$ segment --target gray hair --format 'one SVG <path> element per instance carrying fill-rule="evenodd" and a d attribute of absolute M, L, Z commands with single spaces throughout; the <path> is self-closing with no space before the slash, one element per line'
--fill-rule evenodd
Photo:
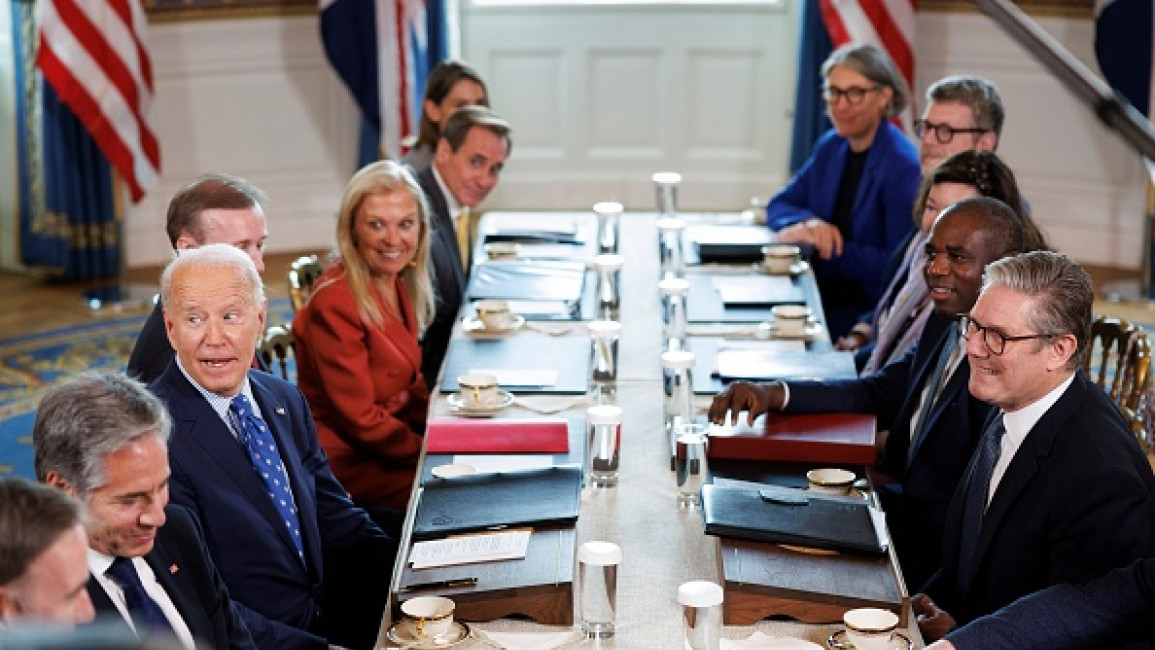
<path fill-rule="evenodd" d="M 1093 309 L 1094 292 L 1091 278 L 1083 268 L 1064 255 L 1051 251 L 1034 251 L 994 262 L 986 267 L 983 286 L 984 291 L 991 286 L 1002 286 L 1031 298 L 1034 304 L 1027 321 L 1039 333 L 1057 336 L 1071 333 L 1076 338 L 1077 348 L 1066 366 L 1072 370 L 1078 368 L 1087 352 Z"/>
<path fill-rule="evenodd" d="M 928 103 L 956 102 L 968 106 L 972 111 L 976 127 L 993 132 L 996 136 L 996 143 L 1001 134 L 1005 117 L 1005 113 L 1002 100 L 994 83 L 981 77 L 966 75 L 951 75 L 938 80 L 927 89 L 926 96 Z"/>
<path fill-rule="evenodd" d="M 83 522 L 81 505 L 59 489 L 17 478 L 0 478 L 0 586 L 6 586 L 21 578 L 35 559 L 60 539 L 63 535 Z"/>
<path fill-rule="evenodd" d="M 104 372 L 84 372 L 47 390 L 42 398 L 33 428 L 34 464 L 37 478 L 42 481 L 53 471 L 82 498 L 108 482 L 104 473 L 104 458 L 143 437 L 153 436 L 166 446 L 171 428 L 170 416 L 161 401 L 149 392 L 141 382 L 118 373 Z"/>
<path fill-rule="evenodd" d="M 242 251 L 228 244 L 219 243 L 207 245 L 193 249 L 183 250 L 168 264 L 162 273 L 160 281 L 161 295 L 161 305 L 171 305 L 173 277 L 177 270 L 187 267 L 194 269 L 202 269 L 218 267 L 232 268 L 244 283 L 246 290 L 250 292 L 254 305 L 259 306 L 265 302 L 265 297 L 262 280 L 255 265 L 249 256 Z"/>
<path fill-rule="evenodd" d="M 892 89 L 892 96 L 884 116 L 888 118 L 894 117 L 903 111 L 909 103 L 909 90 L 906 82 L 889 56 L 875 45 L 862 43 L 847 43 L 830 54 L 824 62 L 821 71 L 823 78 L 828 78 L 833 68 L 837 66 L 844 66 L 862 75 L 874 83 Z"/>

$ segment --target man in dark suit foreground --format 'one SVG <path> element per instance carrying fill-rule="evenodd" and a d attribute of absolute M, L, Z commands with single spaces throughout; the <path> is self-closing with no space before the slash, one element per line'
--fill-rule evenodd
<path fill-rule="evenodd" d="M 1155 477 L 1114 403 L 1078 369 L 1088 346 L 1093 294 L 1090 278 L 1078 265 L 1056 252 L 1035 252 L 996 262 L 987 267 L 982 293 L 970 313 L 960 321 L 970 367 L 969 391 L 976 397 L 994 405 L 999 411 L 991 418 L 949 510 L 945 535 L 943 567 L 912 601 L 924 636 L 935 641 L 956 625 L 995 611 L 1026 594 L 1056 583 L 1085 581 L 1152 554 L 1155 547 Z"/>
<path fill-rule="evenodd" d="M 166 230 L 175 254 L 210 243 L 228 243 L 248 254 L 260 273 L 264 271 L 263 254 L 268 235 L 263 205 L 268 200 L 261 190 L 244 179 L 220 173 L 209 173 L 198 177 L 180 189 L 169 202 L 166 220 Z M 127 373 L 148 385 L 167 368 L 174 355 L 165 330 L 161 305 L 157 304 L 145 323 L 135 343 L 127 365 Z"/>
<path fill-rule="evenodd" d="M 85 373 L 48 390 L 41 402 L 32 434 L 37 478 L 83 501 L 87 509 L 86 525 L 89 537 L 87 592 L 98 611 L 132 628 L 140 638 L 156 635 L 176 637 L 185 648 L 194 648 L 194 638 L 221 650 L 254 648 L 253 642 L 207 552 L 198 524 L 186 509 L 168 505 L 169 466 L 166 453 L 171 423 L 162 403 L 141 384 L 118 373 Z"/>
<path fill-rule="evenodd" d="M 0 479 L 0 647 L 4 646 L 4 631 L 12 626 L 42 624 L 66 626 L 92 621 L 94 615 L 92 604 L 85 589 L 89 574 L 85 556 L 88 545 L 80 504 L 57 489 L 16 478 Z"/>
<path fill-rule="evenodd" d="M 736 381 L 712 402 L 710 420 L 721 423 L 727 412 L 749 411 L 751 419 L 771 409 L 790 413 L 855 412 L 876 414 L 879 431 L 889 431 L 879 467 L 896 478 L 898 483 L 877 485 L 905 578 L 913 592 L 940 566 L 942 535 L 948 505 L 967 464 L 990 407 L 969 395 L 966 389 L 969 373 L 953 324 L 957 315 L 970 309 L 978 294 L 984 266 L 989 262 L 1021 251 L 1023 236 L 1020 220 L 1010 208 L 993 198 L 975 198 L 959 202 L 943 212 L 933 225 L 925 251 L 927 262 L 924 272 L 935 310 L 914 349 L 903 358 L 885 366 L 878 374 L 852 380 L 780 382 L 759 385 Z"/>
<path fill-rule="evenodd" d="M 445 123 L 432 165 L 417 172 L 417 179 L 428 201 L 433 234 L 431 255 L 434 263 L 435 285 L 438 301 L 435 318 L 426 330 L 422 342 L 422 372 L 430 389 L 434 389 L 466 288 L 473 226 L 466 217 L 495 187 L 512 147 L 509 124 L 482 105 L 459 108 Z"/>
<path fill-rule="evenodd" d="M 264 372 L 250 371 L 256 343 L 264 328 L 266 302 L 258 271 L 247 255 L 228 245 L 213 244 L 184 252 L 165 269 L 161 281 L 166 329 L 177 359 L 150 388 L 166 403 L 175 425 L 170 450 L 172 500 L 193 510 L 203 523 L 208 546 L 259 647 L 274 650 L 326 647 L 329 643 L 360 648 L 375 644 L 397 547 L 350 499 L 333 475 L 319 442 L 306 400 L 297 388 Z"/>

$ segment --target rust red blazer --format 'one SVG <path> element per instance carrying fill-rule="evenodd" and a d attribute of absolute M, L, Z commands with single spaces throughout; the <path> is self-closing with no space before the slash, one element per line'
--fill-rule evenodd
<path fill-rule="evenodd" d="M 422 374 L 415 313 L 402 279 L 395 280 L 404 323 L 380 304 L 385 320 L 383 328 L 363 322 L 339 262 L 329 267 L 317 282 L 308 302 L 296 315 L 292 325 L 298 369 L 298 383 L 313 413 L 320 443 L 326 451 L 334 474 L 359 505 L 406 508 L 421 447 L 429 396 Z"/>

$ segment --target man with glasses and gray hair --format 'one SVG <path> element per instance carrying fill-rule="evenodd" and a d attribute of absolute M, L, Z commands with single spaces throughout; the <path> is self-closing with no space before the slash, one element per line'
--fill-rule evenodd
<path fill-rule="evenodd" d="M 1005 115 L 1000 95 L 992 82 L 976 76 L 952 75 L 936 81 L 926 91 L 927 104 L 921 119 L 914 121 L 914 131 L 919 140 L 920 165 L 924 178 L 945 158 L 963 151 L 994 151 L 998 146 Z"/>
<path fill-rule="evenodd" d="M 955 626 L 995 611 L 1027 594 L 1053 584 L 1086 581 L 1155 552 L 1155 477 L 1117 408 L 1079 369 L 1089 344 L 1093 296 L 1091 280 L 1083 269 L 1060 253 L 1040 251 L 998 261 L 987 266 L 982 290 L 973 308 L 958 321 L 970 367 L 969 392 L 995 407 L 951 505 L 944 534 L 943 566 L 912 601 L 924 637 L 935 641 Z"/>

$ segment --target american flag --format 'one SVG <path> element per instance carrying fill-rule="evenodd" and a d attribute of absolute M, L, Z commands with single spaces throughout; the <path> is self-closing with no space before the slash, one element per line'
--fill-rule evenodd
<path fill-rule="evenodd" d="M 134 202 L 139 201 L 155 181 L 160 169 L 160 147 L 149 116 L 154 94 L 151 66 L 145 43 L 146 18 L 139 0 L 43 0 L 37 61 L 45 79 L 86 128 L 101 151 L 126 184 Z"/>
<path fill-rule="evenodd" d="M 322 38 L 328 58 L 354 97 L 367 121 L 380 131 L 379 148 L 389 159 L 398 159 L 401 155 L 401 141 L 416 132 L 419 122 L 428 48 L 426 33 L 426 9 L 424 0 L 320 0 Z"/>
<path fill-rule="evenodd" d="M 849 42 L 870 43 L 880 47 L 887 52 L 905 78 L 908 86 L 913 90 L 915 65 L 914 46 L 914 29 L 917 0 L 820 0 L 824 23 L 830 35 L 833 46 L 837 48 Z"/>

